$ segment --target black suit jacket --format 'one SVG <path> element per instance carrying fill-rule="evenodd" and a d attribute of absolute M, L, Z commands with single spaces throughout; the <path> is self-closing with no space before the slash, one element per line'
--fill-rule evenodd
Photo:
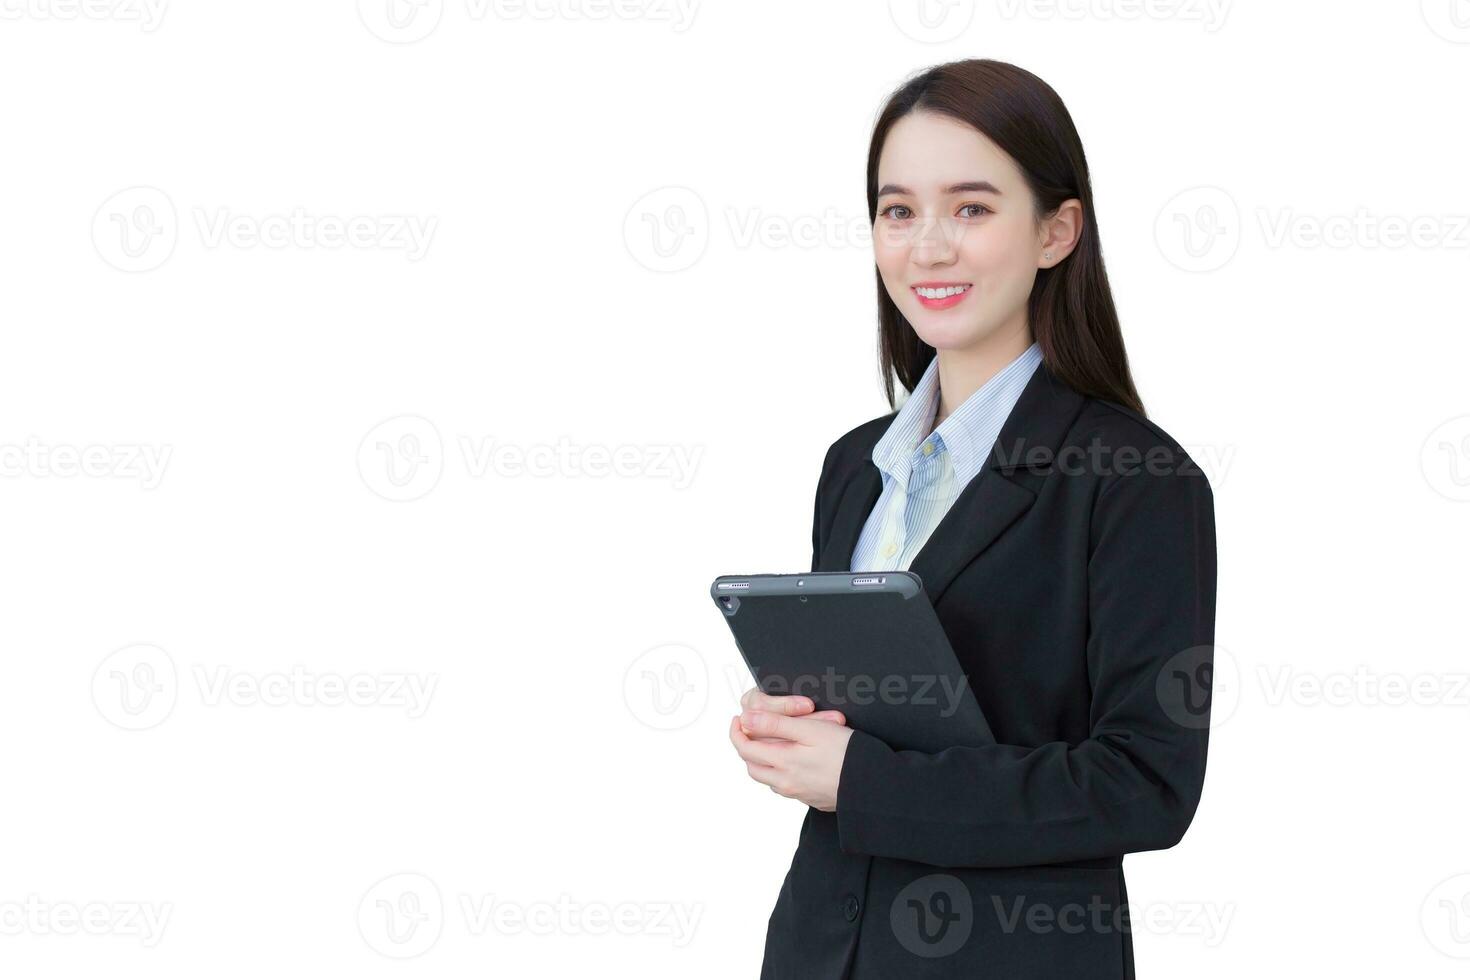
<path fill-rule="evenodd" d="M 1211 486 L 1181 446 L 1155 424 L 1123 406 L 1078 394 L 1041 364 L 1008 417 L 985 466 L 964 488 L 913 562 L 998 743 L 931 754 L 894 750 L 866 732 L 853 732 L 842 768 L 835 814 L 808 809 L 796 851 L 769 921 L 762 975 L 765 980 L 903 980 L 928 977 L 1095 980 L 1134 977 L 1122 860 L 1124 853 L 1170 847 L 1181 839 L 1196 810 L 1205 771 L 1216 586 L 1215 532 Z M 832 443 L 823 464 L 815 500 L 812 571 L 846 570 L 861 530 L 882 489 L 870 451 L 895 415 L 864 422 Z"/>

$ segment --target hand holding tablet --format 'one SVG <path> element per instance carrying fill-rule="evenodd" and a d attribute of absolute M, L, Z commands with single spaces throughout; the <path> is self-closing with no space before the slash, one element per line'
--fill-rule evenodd
<path fill-rule="evenodd" d="M 906 571 L 722 575 L 711 584 L 711 596 L 725 617 L 737 646 L 762 692 L 772 695 L 803 695 L 811 698 L 818 710 L 840 710 L 850 727 L 872 734 L 894 748 L 936 752 L 955 745 L 978 746 L 996 742 L 917 575 Z"/>

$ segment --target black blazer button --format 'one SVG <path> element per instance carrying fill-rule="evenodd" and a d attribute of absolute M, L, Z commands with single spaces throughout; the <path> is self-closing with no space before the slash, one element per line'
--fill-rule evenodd
<path fill-rule="evenodd" d="M 860 904 L 856 896 L 849 894 L 842 904 L 841 908 L 846 919 L 851 922 L 856 920 L 859 914 Z"/>

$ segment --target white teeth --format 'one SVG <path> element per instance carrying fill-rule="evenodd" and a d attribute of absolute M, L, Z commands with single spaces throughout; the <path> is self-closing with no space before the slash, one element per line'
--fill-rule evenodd
<path fill-rule="evenodd" d="M 966 285 L 962 286 L 955 286 L 940 288 L 915 287 L 915 291 L 924 298 L 939 299 L 958 294 L 968 290 L 971 286 Z"/>

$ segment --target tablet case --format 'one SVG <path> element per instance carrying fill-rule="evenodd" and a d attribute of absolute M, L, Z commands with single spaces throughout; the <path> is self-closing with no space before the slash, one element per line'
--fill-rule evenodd
<path fill-rule="evenodd" d="M 982 746 L 996 742 L 917 574 L 905 571 L 870 572 L 834 572 L 719 576 L 711 585 L 710 594 L 725 617 L 740 652 L 760 688 L 768 694 L 801 694 L 811 697 L 818 709 L 842 710 L 850 727 L 876 736 L 891 747 L 934 753 L 952 746 Z"/>

